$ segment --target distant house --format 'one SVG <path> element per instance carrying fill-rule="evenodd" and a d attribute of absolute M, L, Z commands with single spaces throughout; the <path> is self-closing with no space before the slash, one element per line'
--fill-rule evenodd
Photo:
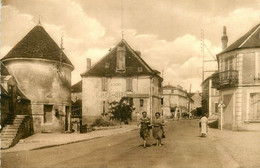
<path fill-rule="evenodd" d="M 188 93 L 189 97 L 192 97 L 190 98 L 194 101 L 193 105 L 193 109 L 194 109 L 202 107 L 202 93 L 201 93 L 199 91 L 192 93 Z"/>
<path fill-rule="evenodd" d="M 91 66 L 90 60 L 88 60 L 88 67 L 86 72 L 82 74 L 82 110 L 83 124 L 91 122 L 96 118 L 109 112 L 109 103 L 115 101 L 119 101 L 122 97 L 126 97 L 133 102 L 135 110 L 133 113 L 133 118 L 138 117 L 142 111 L 146 111 L 150 117 L 156 113 L 154 112 L 161 112 L 161 83 L 163 79 L 160 76 L 159 72 L 152 69 L 141 57 L 141 53 L 132 49 L 125 40 L 121 40 L 120 42 L 92 67 Z"/>
<path fill-rule="evenodd" d="M 222 41 L 223 51 L 217 55 L 219 70 L 219 84 L 218 88 L 220 92 L 221 101 L 224 103 L 223 113 L 219 114 L 221 119 L 219 123 L 219 127 L 224 129 L 241 130 L 260 130 L 260 24 L 258 24 L 232 44 L 227 47 L 228 40 L 225 26 L 223 32 Z"/>
<path fill-rule="evenodd" d="M 215 73 L 213 74 L 203 81 L 202 86 L 202 108 L 203 112 L 207 114 L 209 116 L 218 114 L 219 108 L 218 106 L 219 102 L 219 92 L 216 88 L 218 84 L 219 78 L 218 73 Z"/>
<path fill-rule="evenodd" d="M 71 122 L 73 126 L 72 127 L 74 131 L 80 131 L 80 129 L 82 125 L 82 80 L 78 82 L 71 87 Z M 77 125 L 76 127 L 75 129 L 75 125 Z"/>
<path fill-rule="evenodd" d="M 74 103 L 78 101 L 82 101 L 82 80 L 76 83 L 77 84 L 72 85 L 71 90 L 71 99 L 73 103 L 74 101 Z"/>
<path fill-rule="evenodd" d="M 189 102 L 191 102 L 192 103 L 191 105 L 193 106 L 193 101 L 190 101 L 188 94 L 182 87 L 178 85 L 178 86 L 167 85 L 162 87 L 163 103 L 163 111 L 165 116 L 166 114 L 166 117 L 176 116 L 178 111 L 181 113 L 185 113 L 189 112 Z"/>
<path fill-rule="evenodd" d="M 71 71 L 75 68 L 62 50 L 49 35 L 41 25 L 37 25 L 20 41 L 19 41 L 1 61 L 5 65 L 12 76 L 14 76 L 18 83 L 22 92 L 26 94 L 27 98 L 31 101 L 31 110 L 33 121 L 34 132 L 62 132 L 69 129 L 69 125 L 71 93 Z"/>

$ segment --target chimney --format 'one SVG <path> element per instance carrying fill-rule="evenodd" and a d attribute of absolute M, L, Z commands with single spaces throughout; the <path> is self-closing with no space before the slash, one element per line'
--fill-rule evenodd
<path fill-rule="evenodd" d="M 135 51 L 136 54 L 141 57 L 141 52 L 139 51 Z"/>
<path fill-rule="evenodd" d="M 89 58 L 86 59 L 87 65 L 87 71 L 91 69 L 91 59 Z"/>
<path fill-rule="evenodd" d="M 222 43 L 222 49 L 223 51 L 226 47 L 227 49 L 228 37 L 226 31 L 226 26 L 224 26 L 223 29 L 223 34 L 221 39 Z"/>

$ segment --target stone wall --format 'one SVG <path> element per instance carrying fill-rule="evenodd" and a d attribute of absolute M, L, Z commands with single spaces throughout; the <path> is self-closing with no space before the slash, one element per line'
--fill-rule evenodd
<path fill-rule="evenodd" d="M 64 125 L 66 114 L 65 107 L 70 105 L 71 97 L 71 75 L 72 67 L 66 64 L 62 64 L 61 71 L 57 68 L 59 63 L 54 61 L 42 60 L 33 60 L 16 60 L 6 61 L 5 64 L 12 75 L 16 78 L 19 85 L 27 97 L 31 100 L 32 104 L 32 115 L 34 126 L 35 133 L 36 132 L 46 131 L 51 132 L 57 132 L 64 131 Z M 51 114 L 53 120 L 49 123 L 44 123 L 44 105 L 52 105 L 52 109 Z M 58 110 L 58 116 L 56 113 Z"/>

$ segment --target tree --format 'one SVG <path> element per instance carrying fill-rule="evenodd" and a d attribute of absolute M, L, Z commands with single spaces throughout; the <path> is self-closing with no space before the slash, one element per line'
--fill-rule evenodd
<path fill-rule="evenodd" d="M 111 114 L 110 119 L 115 120 L 122 122 L 125 122 L 123 123 L 128 124 L 128 120 L 132 120 L 132 112 L 136 109 L 133 106 L 133 99 L 131 98 L 126 97 L 122 97 L 120 101 L 119 102 L 115 101 L 109 103 L 110 112 L 109 113 Z"/>

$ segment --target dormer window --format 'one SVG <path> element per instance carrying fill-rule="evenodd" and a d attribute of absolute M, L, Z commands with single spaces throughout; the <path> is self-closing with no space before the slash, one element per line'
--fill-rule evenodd
<path fill-rule="evenodd" d="M 124 71 L 125 69 L 125 61 L 126 51 L 125 46 L 121 47 L 118 46 L 117 49 L 117 65 L 116 70 L 119 71 Z"/>

